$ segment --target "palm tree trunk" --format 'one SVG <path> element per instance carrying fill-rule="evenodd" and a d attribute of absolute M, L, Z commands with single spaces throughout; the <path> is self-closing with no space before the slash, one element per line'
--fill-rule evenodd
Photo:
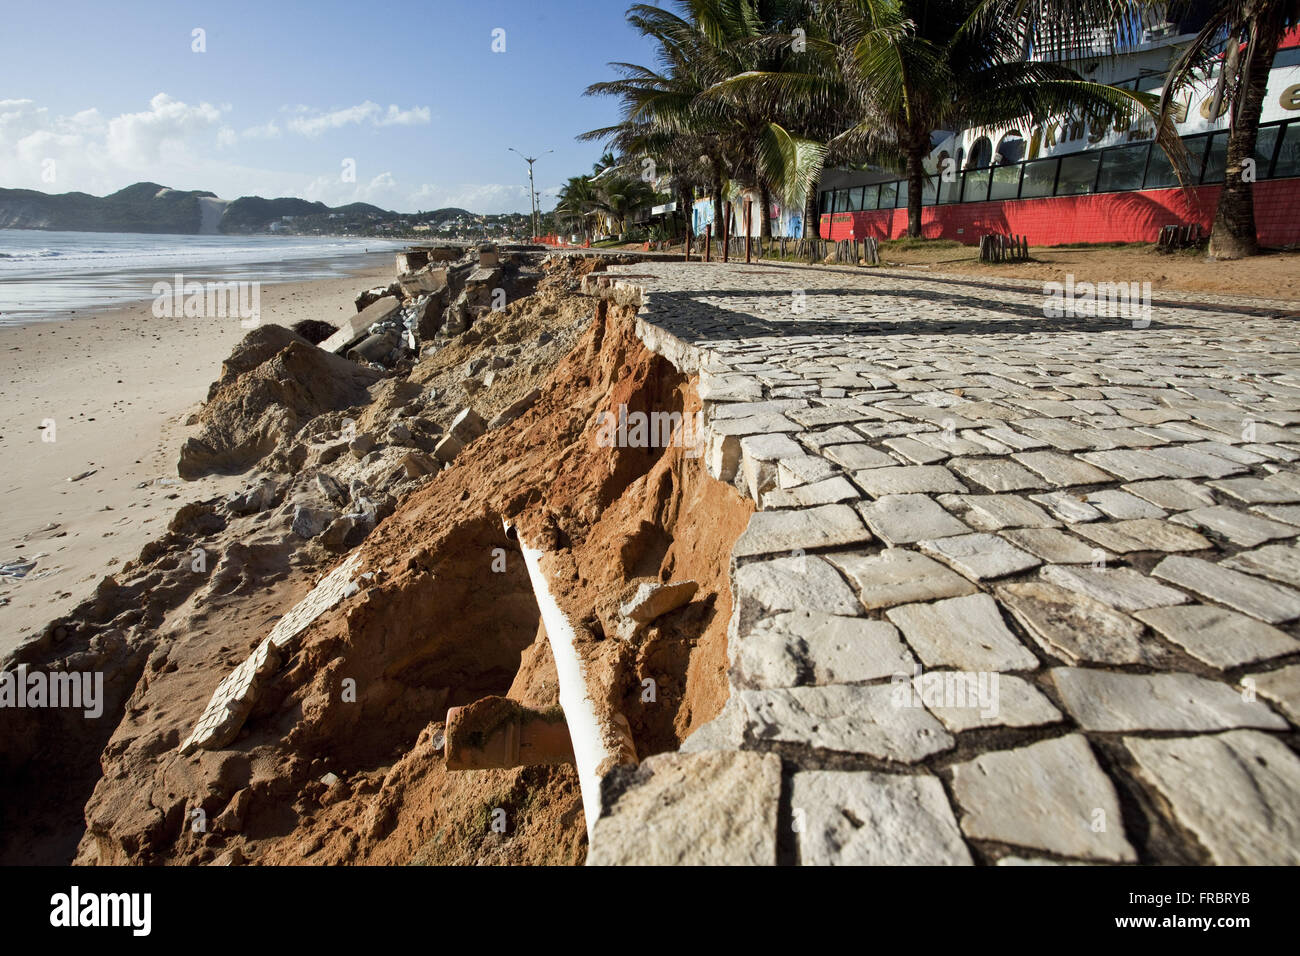
<path fill-rule="evenodd" d="M 1246 83 L 1231 105 L 1230 113 L 1231 121 L 1225 161 L 1225 181 L 1218 203 L 1211 233 L 1209 255 L 1217 259 L 1234 259 L 1256 255 L 1259 251 L 1253 202 L 1253 183 L 1242 176 L 1246 160 L 1253 159 L 1270 66 L 1276 53 L 1282 30 L 1277 18 L 1267 15 L 1246 21 L 1255 40 L 1251 54 L 1241 66 L 1246 75 Z"/>
<path fill-rule="evenodd" d="M 677 201 L 679 211 L 682 216 L 685 227 L 684 233 L 688 238 L 691 229 L 692 215 L 693 210 L 691 201 L 692 191 L 678 180 L 679 187 Z M 674 225 L 674 239 L 676 234 L 676 229 Z"/>
<path fill-rule="evenodd" d="M 760 183 L 759 188 L 761 208 L 760 213 L 760 237 L 766 241 L 772 239 L 772 234 L 770 216 L 771 196 L 766 183 Z"/>
<path fill-rule="evenodd" d="M 923 164 L 925 145 L 914 145 L 909 149 L 907 158 L 908 198 L 908 237 L 919 239 L 922 235 L 922 195 L 925 175 Z M 928 145 L 928 134 L 924 144 Z"/>
<path fill-rule="evenodd" d="M 803 238 L 820 238 L 820 234 L 818 210 L 818 183 L 814 182 L 809 187 L 805 203 L 803 221 Z"/>

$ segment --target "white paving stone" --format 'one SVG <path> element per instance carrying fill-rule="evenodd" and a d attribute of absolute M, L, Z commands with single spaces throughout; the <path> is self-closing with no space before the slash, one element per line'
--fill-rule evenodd
<path fill-rule="evenodd" d="M 1113 608 L 1126 611 L 1132 611 L 1153 607 L 1185 603 L 1190 600 L 1186 594 L 1161 584 L 1130 568 L 1091 568 L 1053 565 L 1041 569 L 1042 578 L 1065 589 L 1084 594 Z"/>
<path fill-rule="evenodd" d="M 986 727 L 1030 727 L 1056 723 L 1063 719 L 1061 714 L 1044 696 L 1025 680 L 1010 674 L 961 671 L 929 671 L 914 677 L 912 683 L 924 706 L 941 721 L 948 730 L 955 733 Z"/>
<path fill-rule="evenodd" d="M 1169 739 L 1126 738 L 1124 742 L 1136 761 L 1138 774 L 1155 788 L 1172 808 L 1175 818 L 1194 834 L 1216 865 L 1300 866 L 1300 760 L 1284 743 L 1265 734 L 1249 731 L 1234 731 L 1217 735 Z"/>
<path fill-rule="evenodd" d="M 1300 664 L 1294 664 L 1272 671 L 1260 672 L 1250 675 L 1251 687 L 1260 696 L 1275 704 L 1293 724 L 1300 725 Z"/>
<path fill-rule="evenodd" d="M 1173 516 L 1170 520 L 1192 527 L 1199 527 L 1221 535 L 1236 544 L 1246 547 L 1253 547 L 1274 539 L 1293 537 L 1300 533 L 1300 528 L 1246 513 L 1228 506 L 1221 505 L 1212 507 L 1200 508 Z"/>
<path fill-rule="evenodd" d="M 853 476 L 854 481 L 870 495 L 877 498 L 890 494 L 965 492 L 967 488 L 944 466 L 923 466 L 919 465 L 877 468 L 855 472 Z"/>
<path fill-rule="evenodd" d="M 973 865 L 940 781 L 933 776 L 834 771 L 803 771 L 792 776 L 791 809 L 800 825 L 797 838 L 799 862 L 804 865 Z"/>
<path fill-rule="evenodd" d="M 1048 673 L 1065 708 L 1084 730 L 1102 732 L 1163 731 L 1211 731 L 1245 727 L 1286 730 L 1288 725 L 1259 701 L 1248 702 L 1229 685 L 1181 672 L 1146 674 L 1121 673 L 1081 668 L 1055 668 Z"/>
<path fill-rule="evenodd" d="M 901 763 L 913 763 L 953 747 L 953 739 L 934 717 L 921 707 L 893 707 L 891 686 L 884 684 L 860 686 L 837 685 L 740 692 L 751 740 L 795 744 L 836 752 L 864 754 Z"/>
<path fill-rule="evenodd" d="M 1091 540 L 1098 546 L 1118 554 L 1146 551 L 1170 552 L 1197 551 L 1212 548 L 1211 542 L 1198 533 L 1187 528 L 1154 518 L 1132 519 L 1071 526 L 1069 530 L 1082 537 Z"/>
<path fill-rule="evenodd" d="M 1198 660 L 1220 669 L 1226 669 L 1300 651 L 1300 642 L 1278 629 L 1247 616 L 1219 607 L 1193 604 L 1173 607 L 1155 608 L 1135 612 L 1134 617 L 1150 626 L 1167 639 L 1183 648 Z"/>
<path fill-rule="evenodd" d="M 885 495 L 873 501 L 862 503 L 859 507 L 862 517 L 875 535 L 890 545 L 910 544 L 925 538 L 937 538 L 969 533 L 970 529 L 928 496 L 917 494 Z"/>
<path fill-rule="evenodd" d="M 1282 623 L 1300 617 L 1300 593 L 1292 589 L 1197 558 L 1174 555 L 1165 558 L 1153 570 L 1153 575 L 1194 592 L 1202 596 L 1270 623 Z"/>
<path fill-rule="evenodd" d="M 1113 480 L 1109 474 L 1072 456 L 1050 451 L 1017 452 L 1010 457 L 1045 478 L 1049 484 L 1058 487 L 1104 483 Z"/>
<path fill-rule="evenodd" d="M 1042 562 L 1037 558 L 1019 549 L 1003 538 L 993 534 L 977 533 L 918 542 L 919 547 L 928 554 L 933 555 L 974 580 L 994 579 L 1038 566 Z"/>
<path fill-rule="evenodd" d="M 611 805 L 605 806 L 594 826 L 587 865 L 775 865 L 778 804 L 781 786 L 781 764 L 777 756 L 737 751 L 712 751 L 692 754 L 664 753 L 649 757 L 634 770 L 640 785 L 624 789 Z"/>
<path fill-rule="evenodd" d="M 1003 671 L 1030 670 L 1038 667 L 1038 659 L 1007 629 L 992 597 L 983 593 L 922 604 L 909 604 L 890 609 L 886 615 L 903 633 L 905 639 L 927 668 L 944 667 L 974 671 Z"/>
<path fill-rule="evenodd" d="M 895 605 L 964 595 L 974 593 L 977 589 L 969 580 L 941 564 L 914 551 L 904 549 L 890 548 L 873 555 L 846 553 L 834 553 L 826 555 L 827 560 L 840 569 L 858 589 L 862 604 L 868 610 L 890 607 Z"/>
<path fill-rule="evenodd" d="M 1004 529 L 1000 534 L 1014 545 L 1040 558 L 1048 564 L 1089 564 L 1097 560 L 1110 561 L 1115 556 L 1062 531 L 1049 528 Z"/>
<path fill-rule="evenodd" d="M 1084 594 L 1074 592 L 1042 580 L 1009 583 L 998 587 L 995 594 L 1045 652 L 1072 664 L 1091 662 L 1119 665 L 1144 663 L 1147 659 L 1142 640 L 1142 627 L 1128 616 Z"/>
<path fill-rule="evenodd" d="M 790 687 L 812 684 L 847 684 L 870 681 L 910 672 L 916 663 L 893 625 L 883 621 L 831 615 L 813 611 L 784 612 L 761 620 L 747 637 L 729 642 L 733 671 L 740 687 L 757 689 Z"/>
<path fill-rule="evenodd" d="M 1135 862 L 1138 856 L 1125 837 L 1119 803 L 1114 787 L 1101 769 L 1083 736 L 1075 734 L 1007 751 L 989 753 L 952 767 L 952 786 L 957 805 L 962 809 L 961 828 L 969 839 L 992 841 L 1079 858 L 1116 862 Z M 1105 828 L 1095 827 L 1099 812 Z"/>
<path fill-rule="evenodd" d="M 845 504 L 829 504 L 792 511 L 762 511 L 754 514 L 733 549 L 733 555 L 738 558 L 828 547 L 858 544 L 871 540 L 871 535 L 853 508 Z"/>

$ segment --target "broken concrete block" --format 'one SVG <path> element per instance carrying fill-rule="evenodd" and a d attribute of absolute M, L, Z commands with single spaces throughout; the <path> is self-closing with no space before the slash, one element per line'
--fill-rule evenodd
<path fill-rule="evenodd" d="M 361 541 L 373 526 L 357 514 L 344 514 L 333 520 L 319 536 L 319 541 L 328 549 L 338 552 L 347 550 Z"/>
<path fill-rule="evenodd" d="M 689 603 L 698 589 L 697 582 L 689 580 L 665 584 L 653 579 L 633 583 L 623 592 L 618 610 L 623 620 L 619 624 L 618 637 L 627 640 L 632 639 L 641 628 L 655 619 Z"/>
<path fill-rule="evenodd" d="M 480 268 L 495 268 L 499 263 L 499 256 L 496 247 L 489 245 L 482 245 L 479 250 L 479 264 Z"/>
<path fill-rule="evenodd" d="M 450 462 L 457 456 L 464 447 L 464 443 L 457 439 L 454 435 L 448 434 L 435 446 L 433 453 L 436 459 L 443 462 Z"/>
<path fill-rule="evenodd" d="M 411 452 L 404 456 L 399 462 L 405 471 L 407 478 L 415 478 L 432 473 L 437 470 L 437 465 L 421 452 Z"/>
<path fill-rule="evenodd" d="M 354 299 L 354 303 L 356 308 L 356 312 L 360 313 L 371 304 L 384 296 L 387 290 L 386 287 L 381 286 L 366 290 L 358 294 Z"/>
<path fill-rule="evenodd" d="M 318 346 L 328 352 L 339 354 L 366 336 L 371 326 L 389 317 L 400 308 L 400 300 L 394 296 L 385 296 L 375 301 L 359 313 L 344 320 L 340 329 Z"/>
<path fill-rule="evenodd" d="M 446 269 L 427 269 L 414 274 L 399 277 L 397 281 L 404 295 L 408 298 L 414 298 L 434 292 L 446 286 Z"/>
<path fill-rule="evenodd" d="M 487 428 L 486 424 L 480 415 L 472 409 L 466 407 L 454 418 L 448 431 L 449 435 L 454 437 L 464 444 L 467 444 L 483 434 Z"/>
<path fill-rule="evenodd" d="M 347 492 L 337 480 L 327 473 L 319 472 L 315 476 L 315 482 L 320 491 L 333 503 L 341 506 L 347 503 Z"/>
<path fill-rule="evenodd" d="M 735 477 L 740 463 L 741 455 L 740 439 L 736 436 L 710 433 L 707 435 L 706 454 L 706 467 L 710 476 L 725 483 L 731 483 Z"/>
<path fill-rule="evenodd" d="M 746 486 L 755 503 L 760 502 L 763 494 L 778 487 L 778 465 L 781 460 L 805 455 L 805 449 L 785 434 L 764 434 L 742 437 L 739 444 Z"/>
<path fill-rule="evenodd" d="M 359 460 L 365 457 L 375 446 L 375 441 L 372 435 L 367 434 L 363 434 L 349 442 L 348 446 L 353 456 Z"/>
<path fill-rule="evenodd" d="M 414 272 L 422 268 L 429 262 L 430 256 L 428 252 L 417 250 L 408 250 L 396 254 L 395 268 L 397 276 L 401 277 Z"/>
<path fill-rule="evenodd" d="M 274 481 L 268 478 L 264 478 L 251 488 L 241 493 L 233 493 L 226 498 L 227 506 L 232 513 L 239 515 L 244 515 L 256 513 L 273 506 L 279 496 L 279 487 Z"/>
<path fill-rule="evenodd" d="M 310 539 L 322 533 L 325 529 L 335 518 L 335 514 L 327 510 L 314 508 L 303 505 L 297 505 L 294 509 L 291 530 L 302 538 Z"/>

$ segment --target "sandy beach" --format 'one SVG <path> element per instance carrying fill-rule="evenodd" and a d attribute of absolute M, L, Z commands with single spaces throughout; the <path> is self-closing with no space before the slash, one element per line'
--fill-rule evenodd
<path fill-rule="evenodd" d="M 183 483 L 176 474 L 177 449 L 192 430 L 183 423 L 204 398 L 224 359 L 246 332 L 237 319 L 156 318 L 148 302 L 54 322 L 0 328 L 0 349 L 4 370 L 0 382 L 0 487 L 5 499 L 0 521 L 0 564 L 34 560 L 36 564 L 21 581 L 0 576 L 0 656 L 7 653 L 88 596 L 103 577 L 134 557 L 145 542 L 160 535 L 172 513 L 184 503 L 226 492 L 239 484 L 238 476 L 215 476 Z M 392 279 L 392 254 L 381 253 L 363 270 L 335 278 L 264 286 L 261 294 L 262 322 L 287 326 L 304 319 L 335 320 L 354 311 L 353 298 L 363 287 Z"/>

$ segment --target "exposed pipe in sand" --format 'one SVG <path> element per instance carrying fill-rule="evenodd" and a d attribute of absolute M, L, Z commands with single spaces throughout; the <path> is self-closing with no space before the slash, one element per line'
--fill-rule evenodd
<path fill-rule="evenodd" d="M 559 702 L 565 715 L 577 770 L 589 841 L 601 812 L 600 785 L 602 773 L 617 764 L 628 762 L 627 735 L 612 719 L 602 719 L 589 692 L 585 666 L 577 650 L 575 629 L 554 598 L 539 565 L 543 552 L 529 546 L 515 528 L 506 522 L 507 535 L 514 532 L 520 546 L 555 662 L 559 683 Z"/>

